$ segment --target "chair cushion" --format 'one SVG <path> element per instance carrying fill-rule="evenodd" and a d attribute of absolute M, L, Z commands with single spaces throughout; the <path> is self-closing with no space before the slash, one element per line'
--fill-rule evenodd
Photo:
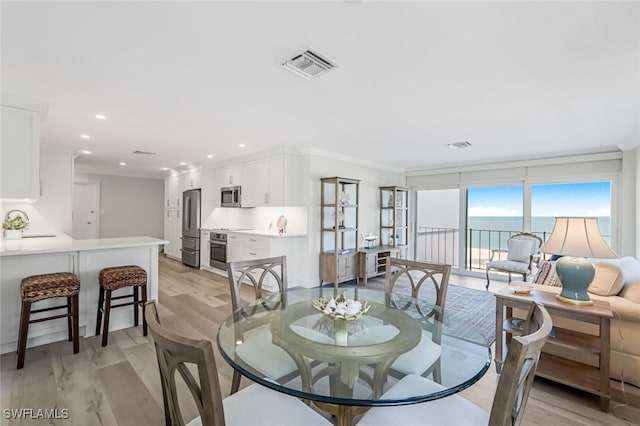
<path fill-rule="evenodd" d="M 295 397 L 283 394 L 260 385 L 255 384 L 245 388 L 223 400 L 225 419 L 225 424 L 229 426 L 265 425 L 284 426 L 290 425 L 319 426 L 328 426 L 333 424 Z M 202 421 L 200 417 L 196 417 L 186 426 L 202 426 Z"/>
<path fill-rule="evenodd" d="M 271 333 L 268 325 L 263 325 L 244 334 L 244 342 L 236 348 L 236 355 L 245 362 L 250 365 L 268 378 L 277 379 L 282 377 L 294 371 L 297 367 L 292 358 L 282 349 L 273 345 L 271 339 Z"/>
<path fill-rule="evenodd" d="M 526 262 L 528 263 L 532 254 L 532 242 L 529 240 L 525 240 L 512 238 L 507 241 L 508 251 L 507 260 L 511 261 L 522 262 Z"/>
<path fill-rule="evenodd" d="M 603 296 L 613 296 L 618 294 L 622 288 L 624 284 L 622 273 L 620 269 L 616 265 L 608 263 L 598 263 L 595 267 L 595 274 L 593 279 L 588 288 L 588 292 Z"/>
<path fill-rule="evenodd" d="M 507 260 L 499 260 L 497 261 L 493 261 L 486 264 L 487 269 L 496 269 L 506 271 L 522 273 L 527 274 L 532 273 L 535 271 L 530 271 L 528 261 L 525 263 L 515 261 Z"/>
<path fill-rule="evenodd" d="M 387 407 L 374 407 L 366 413 L 356 425 L 361 426 L 385 426 L 397 424 L 402 425 L 411 425 L 426 424 L 450 426 L 468 426 L 487 425 L 489 421 L 489 414 L 477 406 L 465 399 L 456 395 L 417 404 Z M 420 392 L 425 394 L 434 392 L 444 388 L 440 385 L 424 377 L 413 375 L 407 375 L 382 395 L 382 399 L 392 399 L 415 394 Z"/>
<path fill-rule="evenodd" d="M 144 269 L 135 265 L 127 265 L 125 266 L 109 267 L 101 270 L 99 274 L 99 282 L 101 286 L 108 290 L 116 290 L 124 287 L 133 286 L 142 286 L 147 284 L 147 275 Z"/>
<path fill-rule="evenodd" d="M 80 287 L 80 281 L 76 275 L 72 273 L 52 273 L 50 274 L 34 275 L 22 279 L 20 289 L 21 293 L 21 297 L 23 301 L 33 302 L 45 299 L 57 297 L 66 297 L 73 296 L 79 293 Z"/>

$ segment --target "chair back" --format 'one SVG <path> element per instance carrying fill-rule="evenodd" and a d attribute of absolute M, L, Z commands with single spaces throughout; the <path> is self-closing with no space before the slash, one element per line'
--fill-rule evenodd
<path fill-rule="evenodd" d="M 543 242 L 541 238 L 533 234 L 529 233 L 519 233 L 514 235 L 509 238 L 510 239 L 527 241 L 531 241 L 531 251 L 530 256 L 533 256 L 537 254 Z"/>
<path fill-rule="evenodd" d="M 434 287 L 436 300 L 435 298 L 434 304 L 444 310 L 449 278 L 451 269 L 451 265 L 421 262 L 395 258 L 387 257 L 386 265 L 385 284 L 385 292 L 389 294 L 393 293 L 400 283 L 407 282 L 411 285 L 411 298 L 419 298 L 421 286 L 426 282 L 430 282 Z"/>
<path fill-rule="evenodd" d="M 489 426 L 506 426 L 519 425 L 522 421 L 524 411 L 532 385 L 542 348 L 545 344 L 552 328 L 552 321 L 550 315 L 542 305 L 535 304 L 529 311 L 528 316 L 525 320 L 525 328 L 530 334 L 513 337 L 508 347 L 507 357 L 503 365 L 502 372 L 499 379 L 490 415 Z"/>
<path fill-rule="evenodd" d="M 263 285 L 267 280 L 272 279 L 278 285 L 278 290 L 281 294 L 285 292 L 288 287 L 285 256 L 276 257 L 246 261 L 229 262 L 227 271 L 230 287 L 232 305 L 234 312 L 241 306 L 240 291 L 240 287 L 243 282 L 251 284 L 254 290 L 255 300 L 263 299 Z"/>
<path fill-rule="evenodd" d="M 176 370 L 181 375 L 195 401 L 203 425 L 224 426 L 225 422 L 222 399 L 212 342 L 208 340 L 195 340 L 177 335 L 169 331 L 160 324 L 155 300 L 149 300 L 145 306 L 145 316 L 153 339 L 160 372 L 163 394 L 166 426 L 184 426 L 185 423 L 180 409 L 176 387 Z M 197 368 L 198 380 L 194 378 L 186 363 L 194 364 Z"/>

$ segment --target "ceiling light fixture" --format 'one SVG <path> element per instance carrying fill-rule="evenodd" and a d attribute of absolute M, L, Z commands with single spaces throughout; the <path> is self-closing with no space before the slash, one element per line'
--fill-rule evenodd
<path fill-rule="evenodd" d="M 448 144 L 447 146 L 451 149 L 464 149 L 469 147 L 473 145 L 471 143 L 467 141 L 462 141 L 464 142 L 452 143 Z"/>
<path fill-rule="evenodd" d="M 83 154 L 87 154 L 87 155 L 91 154 L 91 151 L 87 150 L 82 150 L 81 153 Z"/>
<path fill-rule="evenodd" d="M 106 120 L 107 117 L 104 115 L 100 114 L 96 114 L 95 117 L 97 119 L 102 120 Z"/>
<path fill-rule="evenodd" d="M 82 134 L 79 136 L 83 139 L 90 139 L 90 136 L 86 134 Z"/>
<path fill-rule="evenodd" d="M 122 166 L 126 166 L 126 163 L 124 162 L 120 162 L 119 165 Z"/>
<path fill-rule="evenodd" d="M 245 148 L 246 146 L 246 144 L 239 144 L 240 149 L 241 148 Z"/>
<path fill-rule="evenodd" d="M 212 159 L 214 156 L 212 154 L 208 154 L 207 157 L 207 158 Z"/>
<path fill-rule="evenodd" d="M 167 171 L 170 169 L 167 167 L 163 167 L 162 169 L 163 171 Z"/>
<path fill-rule="evenodd" d="M 185 166 L 188 164 L 185 162 L 180 162 L 179 165 L 181 166 Z"/>

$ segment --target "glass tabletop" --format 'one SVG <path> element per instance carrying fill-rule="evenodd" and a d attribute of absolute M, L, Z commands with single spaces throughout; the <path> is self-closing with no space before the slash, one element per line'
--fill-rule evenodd
<path fill-rule="evenodd" d="M 217 337 L 218 346 L 225 360 L 243 375 L 260 384 L 297 397 L 325 403 L 359 406 L 398 405 L 438 399 L 465 389 L 480 379 L 489 368 L 491 355 L 482 335 L 464 320 L 425 301 L 408 296 L 367 289 L 314 289 L 291 289 L 285 293 L 276 293 L 238 309 L 221 324 Z M 335 320 L 315 308 L 313 301 L 321 297 L 328 299 L 344 294 L 346 298 L 367 302 L 369 309 L 362 317 L 352 320 Z M 388 390 L 404 377 L 411 374 L 424 375 L 433 381 L 433 386 L 405 387 L 401 392 Z"/>

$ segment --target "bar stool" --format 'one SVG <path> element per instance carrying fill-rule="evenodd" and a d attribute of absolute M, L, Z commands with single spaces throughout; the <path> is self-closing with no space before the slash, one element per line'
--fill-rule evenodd
<path fill-rule="evenodd" d="M 29 324 L 66 317 L 68 321 L 68 339 L 73 342 L 73 350 L 76 355 L 79 351 L 79 316 L 78 296 L 80 288 L 80 281 L 74 273 L 54 273 L 30 276 L 23 279 L 20 287 L 22 303 L 18 345 L 17 369 L 22 369 L 24 365 Z M 67 304 L 46 308 L 31 310 L 31 305 L 38 301 L 59 297 L 67 297 Z M 68 313 L 30 320 L 30 314 L 67 308 Z"/>
<path fill-rule="evenodd" d="M 147 323 L 144 317 L 144 305 L 147 300 L 147 275 L 145 270 L 139 266 L 131 265 L 105 268 L 100 271 L 99 278 L 100 285 L 96 327 L 96 335 L 100 334 L 102 315 L 104 312 L 104 321 L 102 337 L 102 346 L 107 346 L 109 328 L 110 310 L 114 308 L 134 305 L 134 325 L 138 327 L 139 319 L 138 307 L 142 308 L 143 314 L 143 335 L 147 336 Z M 133 294 L 112 297 L 112 291 L 126 287 L 133 287 Z M 134 297 L 132 302 L 111 305 L 112 300 L 120 299 Z M 138 288 L 141 288 L 141 299 L 139 300 Z"/>

